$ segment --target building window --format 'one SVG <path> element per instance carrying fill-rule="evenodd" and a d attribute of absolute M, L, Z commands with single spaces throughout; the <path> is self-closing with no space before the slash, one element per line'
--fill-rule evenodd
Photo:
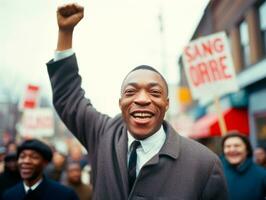
<path fill-rule="evenodd" d="M 260 23 L 260 27 L 262 38 L 263 44 L 264 56 L 266 53 L 266 1 L 264 1 L 259 7 L 259 13 Z"/>
<path fill-rule="evenodd" d="M 249 42 L 248 29 L 248 25 L 246 21 L 242 21 L 239 26 L 240 34 L 240 40 L 242 49 L 243 61 L 244 67 L 248 67 L 250 64 L 250 51 Z"/>
<path fill-rule="evenodd" d="M 262 112 L 262 113 L 255 114 L 255 121 L 257 137 L 259 145 L 266 145 L 266 112 Z"/>

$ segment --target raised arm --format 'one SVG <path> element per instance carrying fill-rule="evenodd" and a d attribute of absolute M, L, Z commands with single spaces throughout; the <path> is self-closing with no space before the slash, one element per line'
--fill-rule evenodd
<path fill-rule="evenodd" d="M 68 128 L 92 155 L 97 149 L 97 145 L 100 139 L 100 136 L 103 135 L 110 117 L 99 112 L 94 108 L 90 100 L 84 96 L 85 92 L 81 87 L 81 83 L 82 79 L 78 72 L 78 65 L 75 54 L 59 59 L 53 59 L 47 63 L 47 67 L 51 83 L 53 94 L 53 104 L 59 116 Z M 63 51 L 72 48 L 72 36 L 75 27 L 83 17 L 83 7 L 76 4 L 69 4 L 58 8 L 57 13 L 57 17 L 59 32 L 57 51 Z"/>
<path fill-rule="evenodd" d="M 58 27 L 59 29 L 58 36 L 57 51 L 61 51 L 72 48 L 72 40 L 74 28 L 84 16 L 84 8 L 81 6 L 77 4 L 69 4 L 62 6 L 58 7 L 57 12 L 57 17 Z"/>

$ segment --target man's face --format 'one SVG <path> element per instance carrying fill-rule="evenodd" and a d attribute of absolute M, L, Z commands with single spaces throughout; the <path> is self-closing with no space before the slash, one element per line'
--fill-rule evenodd
<path fill-rule="evenodd" d="M 75 163 L 71 163 L 67 168 L 67 177 L 69 182 L 73 184 L 79 184 L 81 181 L 81 168 L 79 164 Z"/>
<path fill-rule="evenodd" d="M 14 159 L 13 161 L 13 159 L 8 161 L 5 163 L 6 168 L 11 172 L 16 172 L 18 168 L 17 160 Z"/>
<path fill-rule="evenodd" d="M 169 100 L 167 94 L 167 86 L 158 73 L 150 70 L 141 69 L 132 72 L 128 75 L 124 81 L 122 86 L 121 97 L 119 103 L 123 118 L 125 122 L 130 133 L 137 139 L 144 139 L 148 137 L 154 133 L 159 129 L 161 125 L 169 105 Z"/>
<path fill-rule="evenodd" d="M 247 149 L 245 143 L 238 137 L 233 137 L 226 139 L 226 141 L 224 143 L 224 150 L 223 148 L 224 154 L 229 163 L 233 165 L 237 165 L 243 162 L 247 157 Z"/>
<path fill-rule="evenodd" d="M 266 163 L 266 152 L 261 148 L 257 148 L 254 152 L 255 159 L 256 163 L 257 163 L 261 165 Z"/>
<path fill-rule="evenodd" d="M 54 152 L 53 155 L 53 163 L 56 169 L 60 169 L 63 168 L 63 167 L 65 163 L 66 157 L 61 154 L 57 152 Z"/>
<path fill-rule="evenodd" d="M 23 150 L 19 155 L 18 159 L 18 163 L 20 174 L 23 180 L 32 181 L 37 180 L 42 176 L 43 170 L 47 163 L 47 162 L 43 157 L 43 156 L 36 151 L 35 150 L 31 150 L 25 149 L 27 150 Z"/>

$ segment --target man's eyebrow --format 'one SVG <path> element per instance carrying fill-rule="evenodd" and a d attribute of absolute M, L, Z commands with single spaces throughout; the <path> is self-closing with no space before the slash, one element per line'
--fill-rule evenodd
<path fill-rule="evenodd" d="M 123 88 L 126 88 L 128 86 L 138 87 L 139 85 L 139 83 L 135 82 L 129 82 L 125 84 Z M 157 82 L 151 82 L 147 84 L 149 86 L 147 87 L 151 87 L 160 86 L 158 87 L 163 88 L 163 86 Z"/>
<path fill-rule="evenodd" d="M 163 86 L 157 82 L 152 82 L 148 84 L 150 87 L 160 86 L 158 87 L 163 88 Z"/>
<path fill-rule="evenodd" d="M 129 82 L 125 84 L 124 87 L 124 88 L 128 86 L 132 86 L 137 87 L 138 85 L 138 83 L 136 82 Z"/>

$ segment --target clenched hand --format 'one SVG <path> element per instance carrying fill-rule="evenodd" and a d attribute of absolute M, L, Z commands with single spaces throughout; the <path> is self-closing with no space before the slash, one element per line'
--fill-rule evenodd
<path fill-rule="evenodd" d="M 62 6 L 58 7 L 57 12 L 57 19 L 59 30 L 64 31 L 73 31 L 74 28 L 84 16 L 84 8 L 81 6 L 77 4 L 69 4 Z"/>

